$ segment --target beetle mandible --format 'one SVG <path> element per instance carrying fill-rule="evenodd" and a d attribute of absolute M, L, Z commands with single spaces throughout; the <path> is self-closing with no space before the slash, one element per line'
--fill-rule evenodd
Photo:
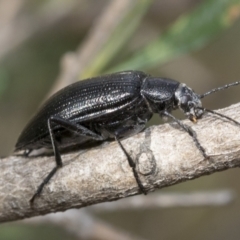
<path fill-rule="evenodd" d="M 170 111 L 178 109 L 182 110 L 189 120 L 196 122 L 206 112 L 212 113 L 227 119 L 239 125 L 239 123 L 228 117 L 202 107 L 201 98 L 218 91 L 240 84 L 240 81 L 220 87 L 201 95 L 196 94 L 193 90 L 184 84 L 174 80 L 164 78 L 154 77 L 140 71 L 125 71 L 89 79 L 77 82 L 66 87 L 55 94 L 44 104 L 33 118 L 27 125 L 21 134 L 16 144 L 15 151 L 24 150 L 27 157 L 32 150 L 43 148 L 52 148 L 55 156 L 56 165 L 42 182 L 33 196 L 30 200 L 31 205 L 37 196 L 41 193 L 43 188 L 49 181 L 60 167 L 62 167 L 61 150 L 74 145 L 115 139 L 125 154 L 132 169 L 141 193 L 147 193 L 137 174 L 135 167 L 135 163 L 125 149 L 120 140 L 143 130 L 146 124 L 155 112 L 162 117 L 167 117 L 173 120 L 185 131 L 191 136 L 197 148 L 206 159 L 208 157 L 204 149 L 198 140 L 196 134 L 192 128 L 184 124 L 172 115 Z"/>

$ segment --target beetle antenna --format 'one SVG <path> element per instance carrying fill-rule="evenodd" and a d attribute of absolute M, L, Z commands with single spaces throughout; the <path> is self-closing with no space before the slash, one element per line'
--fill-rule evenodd
<path fill-rule="evenodd" d="M 230 87 L 235 86 L 240 84 L 240 81 L 236 82 L 225 85 L 224 86 L 213 89 L 203 94 L 199 95 L 200 98 L 203 98 L 208 95 L 222 90 L 226 89 Z"/>
<path fill-rule="evenodd" d="M 199 107 L 198 109 L 200 109 L 204 111 L 205 112 L 206 112 L 219 116 L 228 120 L 234 123 L 239 126 L 240 126 L 240 123 L 233 119 L 227 116 L 212 110 L 204 108 Z"/>

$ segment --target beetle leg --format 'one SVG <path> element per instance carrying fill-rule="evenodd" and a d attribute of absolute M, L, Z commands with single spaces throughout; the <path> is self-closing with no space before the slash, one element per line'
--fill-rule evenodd
<path fill-rule="evenodd" d="M 52 145 L 53 150 L 56 162 L 56 165 L 47 176 L 39 186 L 36 192 L 30 200 L 31 205 L 32 205 L 36 197 L 42 192 L 43 188 L 50 180 L 54 175 L 61 166 L 62 168 L 62 161 L 60 153 L 58 148 L 56 142 L 53 130 L 52 123 L 58 124 L 59 125 L 70 131 L 77 133 L 80 135 L 87 136 L 92 138 L 96 140 L 104 140 L 102 136 L 97 134 L 90 130 L 80 125 L 72 123 L 71 122 L 59 117 L 54 116 L 48 119 L 48 128 Z"/>
<path fill-rule="evenodd" d="M 123 146 L 121 142 L 116 135 L 115 138 L 118 143 L 120 147 L 124 153 L 128 161 L 129 165 L 132 169 L 134 176 L 139 187 L 141 192 L 145 194 L 146 196 L 147 194 L 147 192 L 142 183 L 140 179 L 136 170 L 136 165 L 132 158 L 131 157 L 128 153 Z"/>
<path fill-rule="evenodd" d="M 30 204 L 33 205 L 35 198 L 42 192 L 43 188 L 50 180 L 54 175 L 61 166 L 62 168 L 62 161 L 61 156 L 56 143 L 52 128 L 52 120 L 50 117 L 48 120 L 48 128 L 52 145 L 55 157 L 56 163 L 56 165 L 47 176 L 43 181 L 38 187 L 37 190 L 33 196 L 30 200 Z"/>
<path fill-rule="evenodd" d="M 173 115 L 166 111 L 165 111 L 160 115 L 164 115 L 171 118 L 173 120 L 185 131 L 191 136 L 196 146 L 199 150 L 205 159 L 207 159 L 210 157 L 206 154 L 206 150 L 203 148 L 198 139 L 197 136 L 196 132 L 190 127 L 184 124 L 176 118 Z"/>
<path fill-rule="evenodd" d="M 113 137 L 114 137 L 120 147 L 125 155 L 128 161 L 130 167 L 132 168 L 133 174 L 139 187 L 140 191 L 146 195 L 148 193 L 147 192 L 140 179 L 136 170 L 136 164 L 124 147 L 121 142 L 120 139 L 125 138 L 138 133 L 142 131 L 144 128 L 146 124 L 147 120 L 143 119 L 137 115 L 133 115 L 131 116 L 130 116 L 124 120 L 117 122 L 104 125 L 101 126 L 101 128 L 102 132 L 106 132 L 108 136 Z"/>
<path fill-rule="evenodd" d="M 51 120 L 51 122 L 53 122 L 70 131 L 78 134 L 84 136 L 89 137 L 95 140 L 104 140 L 104 139 L 101 135 L 97 134 L 85 127 L 79 124 L 73 123 L 68 120 L 66 120 L 60 117 L 54 116 L 50 118 Z"/>
<path fill-rule="evenodd" d="M 29 155 L 32 151 L 32 149 L 26 149 L 23 154 L 24 157 L 28 157 Z"/>

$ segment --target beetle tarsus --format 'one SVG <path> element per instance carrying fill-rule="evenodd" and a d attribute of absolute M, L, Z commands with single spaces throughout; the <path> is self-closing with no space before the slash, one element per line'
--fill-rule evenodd
<path fill-rule="evenodd" d="M 50 180 L 55 174 L 57 171 L 61 166 L 56 166 L 56 168 L 55 166 L 43 181 L 38 187 L 36 192 L 35 193 L 29 201 L 31 206 L 35 205 L 34 204 L 34 202 L 37 196 L 38 197 L 40 195 L 44 187 Z"/>

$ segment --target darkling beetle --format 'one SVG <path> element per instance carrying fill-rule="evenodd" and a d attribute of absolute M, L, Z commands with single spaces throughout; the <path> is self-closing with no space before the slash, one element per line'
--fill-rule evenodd
<path fill-rule="evenodd" d="M 133 172 L 141 192 L 145 194 L 147 193 L 137 174 L 135 167 L 135 163 L 122 145 L 121 139 L 137 133 L 143 130 L 146 124 L 155 112 L 162 117 L 166 117 L 171 119 L 176 122 L 179 126 L 191 136 L 197 148 L 205 158 L 208 158 L 205 150 L 200 143 L 194 130 L 177 119 L 171 113 L 172 110 L 181 109 L 190 121 L 196 122 L 206 112 L 210 112 L 226 119 L 240 125 L 238 122 L 224 115 L 202 107 L 201 99 L 212 93 L 240 84 L 240 82 L 232 83 L 212 90 L 204 94 L 200 95 L 196 94 L 193 90 L 182 83 L 170 79 L 154 77 L 140 71 L 124 71 L 116 73 L 80 81 L 70 85 L 64 88 L 52 96 L 42 107 L 24 129 L 19 138 L 16 144 L 15 151 L 24 150 L 27 157 L 32 150 L 43 148 L 52 148 L 55 156 L 56 165 L 39 186 L 30 201 L 32 205 L 37 196 L 41 193 L 43 188 L 62 165 L 62 161 L 60 151 L 70 146 L 87 143 L 115 139 L 123 151 Z"/>

